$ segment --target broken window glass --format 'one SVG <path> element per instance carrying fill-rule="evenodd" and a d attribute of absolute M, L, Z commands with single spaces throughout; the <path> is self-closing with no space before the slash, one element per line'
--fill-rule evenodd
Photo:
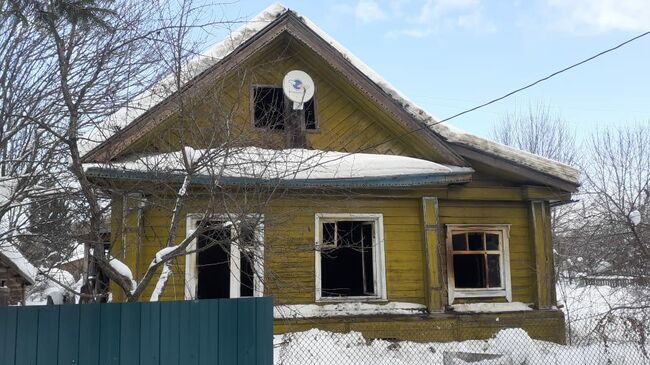
<path fill-rule="evenodd" d="M 268 128 L 276 130 L 284 130 L 285 99 L 282 89 L 277 87 L 254 87 L 253 91 L 254 95 L 254 123 L 255 127 L 264 128 Z"/>
<path fill-rule="evenodd" d="M 363 221 L 342 221 L 322 223 L 323 239 L 320 258 L 321 262 L 321 297 L 368 296 L 376 296 L 375 279 L 375 262 L 373 246 L 373 222 Z"/>
<path fill-rule="evenodd" d="M 461 289 L 465 289 L 498 288 L 502 287 L 501 256 L 501 248 L 500 235 L 496 233 L 480 232 L 464 232 L 452 234 L 452 247 L 454 279 L 455 287 Z"/>
<path fill-rule="evenodd" d="M 255 264 L 257 260 L 262 260 L 259 250 L 260 245 L 257 241 L 255 224 L 247 223 L 236 226 L 229 222 L 214 221 L 207 230 L 197 237 L 196 265 L 197 269 L 197 299 L 206 299 L 239 297 L 247 297 L 254 296 L 256 268 Z"/>
<path fill-rule="evenodd" d="M 230 298 L 230 262 L 231 238 L 231 228 L 217 223 L 212 227 L 197 238 L 197 272 L 198 276 L 197 299 Z"/>

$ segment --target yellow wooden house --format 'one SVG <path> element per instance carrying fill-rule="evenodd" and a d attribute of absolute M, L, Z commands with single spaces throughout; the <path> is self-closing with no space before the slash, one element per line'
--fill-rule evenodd
<path fill-rule="evenodd" d="M 161 300 L 173 300 L 272 295 L 275 305 L 276 333 L 318 328 L 336 331 L 361 331 L 366 337 L 445 341 L 488 337 L 502 327 L 523 327 L 533 336 L 560 342 L 564 341 L 564 314 L 556 307 L 550 207 L 568 200 L 579 185 L 577 169 L 469 134 L 437 120 L 419 108 L 309 20 L 280 5 L 273 5 L 190 64 L 180 91 L 164 92 L 164 80 L 117 114 L 114 120 L 121 128 L 106 128 L 91 132 L 84 158 L 89 178 L 112 195 L 112 256 L 128 264 L 137 282 L 167 241 L 172 209 L 184 181 L 179 155 L 226 149 L 237 164 L 226 167 L 222 153 L 208 158 L 219 171 L 204 167 L 195 169 L 174 243 L 193 237 L 185 255 L 174 260 Z M 314 83 L 313 98 L 295 105 L 282 92 L 284 76 L 295 69 L 305 72 Z M 196 237 L 190 236 L 208 214 L 217 227 Z M 229 241 L 227 248 L 209 249 L 208 238 Z M 155 279 L 140 299 L 149 300 L 155 290 Z M 248 237 L 260 241 L 252 249 L 244 243 Z M 119 302 L 124 296 L 114 286 L 113 299 Z"/>

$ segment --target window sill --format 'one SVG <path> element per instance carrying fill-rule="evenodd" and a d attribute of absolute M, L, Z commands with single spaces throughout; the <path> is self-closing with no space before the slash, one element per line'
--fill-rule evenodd
<path fill-rule="evenodd" d="M 517 312 L 532 311 L 531 305 L 520 302 L 510 302 L 506 303 L 475 303 L 455 304 L 448 307 L 454 312 L 461 313 L 496 313 Z"/>
<path fill-rule="evenodd" d="M 456 299 L 489 298 L 502 298 L 506 300 L 506 302 L 512 302 L 512 297 L 511 292 L 505 289 L 493 290 L 478 289 L 468 290 L 464 290 L 452 289 L 449 293 L 449 305 L 455 304 Z"/>
<path fill-rule="evenodd" d="M 350 303 L 388 303 L 388 300 L 386 298 L 378 297 L 368 297 L 362 296 L 364 297 L 322 297 L 315 300 L 316 304 L 329 304 Z"/>
<path fill-rule="evenodd" d="M 392 302 L 384 300 L 377 300 L 374 302 L 345 302 L 325 304 L 326 303 L 308 304 L 280 305 L 274 307 L 274 318 L 283 319 L 316 318 L 333 317 L 356 316 L 389 315 L 420 315 L 426 312 L 426 306 L 416 303 L 396 302 Z"/>

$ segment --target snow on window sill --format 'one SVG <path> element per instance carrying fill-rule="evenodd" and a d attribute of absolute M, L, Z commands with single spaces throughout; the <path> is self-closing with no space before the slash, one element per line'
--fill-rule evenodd
<path fill-rule="evenodd" d="M 274 306 L 274 318 L 280 319 L 301 318 L 318 318 L 344 316 L 373 315 L 405 315 L 422 314 L 426 312 L 426 306 L 417 303 L 395 302 L 387 302 L 384 304 L 380 304 L 364 302 L 344 302 L 346 303 L 326 304 L 309 304 L 287 305 Z"/>
<path fill-rule="evenodd" d="M 509 303 L 478 303 L 456 304 L 450 306 L 454 312 L 469 313 L 489 313 L 512 312 L 532 311 L 533 309 L 528 305 L 524 303 L 520 302 L 511 302 Z"/>

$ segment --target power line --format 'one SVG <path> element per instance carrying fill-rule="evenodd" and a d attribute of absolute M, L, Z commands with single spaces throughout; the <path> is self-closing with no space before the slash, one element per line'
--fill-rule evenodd
<path fill-rule="evenodd" d="M 504 95 L 469 109 L 463 111 L 444 119 L 429 125 L 431 126 L 445 122 L 497 102 L 502 100 L 522 91 L 523 91 L 562 73 L 586 63 L 603 55 L 618 49 L 632 42 L 650 34 L 650 31 L 647 31 L 616 45 L 616 46 L 610 48 L 600 52 L 588 58 L 552 73 L 529 84 L 508 93 Z"/>
<path fill-rule="evenodd" d="M 419 131 L 431 128 L 431 127 L 448 121 L 490 105 L 523 91 L 565 72 L 582 65 L 608 53 L 616 50 L 626 45 L 650 34 L 650 30 L 626 40 L 614 46 L 576 63 L 561 69 L 524 86 L 514 90 L 494 99 L 468 109 L 464 110 L 444 119 L 431 123 L 425 123 L 425 125 L 404 133 L 396 135 L 376 144 L 363 148 L 355 152 L 351 152 L 330 160 L 308 167 L 311 168 L 316 167 L 323 164 L 339 160 L 357 153 L 361 153 L 370 150 L 399 138 L 405 137 Z M 293 171 L 300 172 L 302 171 Z"/>

